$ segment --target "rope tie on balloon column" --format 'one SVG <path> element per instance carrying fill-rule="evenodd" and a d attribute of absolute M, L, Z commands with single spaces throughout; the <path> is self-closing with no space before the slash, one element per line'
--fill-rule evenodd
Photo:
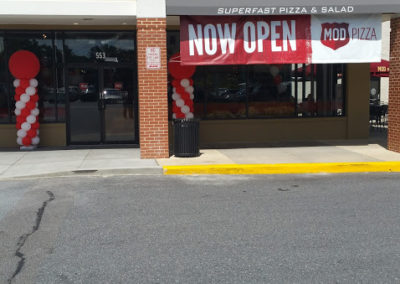
<path fill-rule="evenodd" d="M 16 89 L 15 100 L 16 102 L 15 107 L 16 107 L 15 111 L 17 123 L 16 126 L 17 130 L 17 144 L 26 146 L 33 145 L 38 145 L 40 141 L 38 127 L 39 129 L 38 116 L 39 115 L 38 102 L 39 98 L 37 92 L 38 81 L 34 78 L 29 80 L 25 79 L 14 79 L 14 86 Z"/>

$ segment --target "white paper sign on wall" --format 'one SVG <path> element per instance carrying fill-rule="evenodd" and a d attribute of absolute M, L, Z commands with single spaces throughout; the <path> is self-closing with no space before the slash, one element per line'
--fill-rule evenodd
<path fill-rule="evenodd" d="M 161 51 L 160 47 L 147 47 L 146 50 L 146 66 L 148 70 L 157 70 L 161 68 Z"/>

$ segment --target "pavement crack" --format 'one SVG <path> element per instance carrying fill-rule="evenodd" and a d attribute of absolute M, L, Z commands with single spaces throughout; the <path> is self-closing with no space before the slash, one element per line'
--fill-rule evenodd
<path fill-rule="evenodd" d="M 32 232 L 24 234 L 23 235 L 19 237 L 19 239 L 17 243 L 17 248 L 14 255 L 20 259 L 17 265 L 16 269 L 11 277 L 11 278 L 8 279 L 8 283 L 12 283 L 15 278 L 22 270 L 25 264 L 25 256 L 21 251 L 28 238 L 38 230 L 40 226 L 45 210 L 45 209 L 49 203 L 55 199 L 55 198 L 54 194 L 50 191 L 46 191 L 49 197 L 46 201 L 43 202 L 41 207 L 37 210 L 35 223 L 32 228 Z"/>

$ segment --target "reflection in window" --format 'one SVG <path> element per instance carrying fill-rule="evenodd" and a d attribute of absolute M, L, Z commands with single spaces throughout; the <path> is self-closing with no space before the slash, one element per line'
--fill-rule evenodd
<path fill-rule="evenodd" d="M 344 116 L 344 73 L 345 65 L 339 64 L 321 65 L 287 64 L 285 65 L 254 65 L 232 66 L 198 66 L 194 76 L 195 100 L 195 117 L 207 119 L 229 119 L 252 118 L 324 117 Z"/>
<path fill-rule="evenodd" d="M 295 98 L 291 91 L 291 74 L 290 65 L 254 65 L 248 67 L 248 85 L 247 89 L 248 93 L 249 107 L 248 106 L 249 117 L 285 117 L 294 116 L 295 112 Z"/>
<path fill-rule="evenodd" d="M 0 37 L 0 122 L 9 122 L 9 100 L 8 91 L 7 68 L 4 51 L 4 38 L 2 34 Z"/>
<path fill-rule="evenodd" d="M 243 67 L 237 66 L 220 66 L 216 67 L 207 67 L 207 72 L 203 73 L 206 77 L 204 86 L 207 91 L 206 96 L 206 118 L 211 119 L 219 119 L 242 118 L 246 118 L 246 73 Z"/>
<path fill-rule="evenodd" d="M 81 32 L 66 32 L 64 35 L 64 53 L 66 62 L 111 62 L 116 63 L 135 62 L 134 43 L 134 37 L 133 33 L 117 32 L 108 33 L 100 32 L 83 33 Z"/>

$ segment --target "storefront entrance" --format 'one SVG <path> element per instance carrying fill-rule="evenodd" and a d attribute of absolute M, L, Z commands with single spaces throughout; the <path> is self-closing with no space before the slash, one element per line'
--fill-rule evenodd
<path fill-rule="evenodd" d="M 68 65 L 65 72 L 66 76 L 68 122 L 67 120 L 68 136 L 68 144 L 86 144 L 127 143 L 138 144 L 138 136 L 137 101 L 136 70 L 128 65 L 103 63 L 105 64 L 88 64 Z"/>

